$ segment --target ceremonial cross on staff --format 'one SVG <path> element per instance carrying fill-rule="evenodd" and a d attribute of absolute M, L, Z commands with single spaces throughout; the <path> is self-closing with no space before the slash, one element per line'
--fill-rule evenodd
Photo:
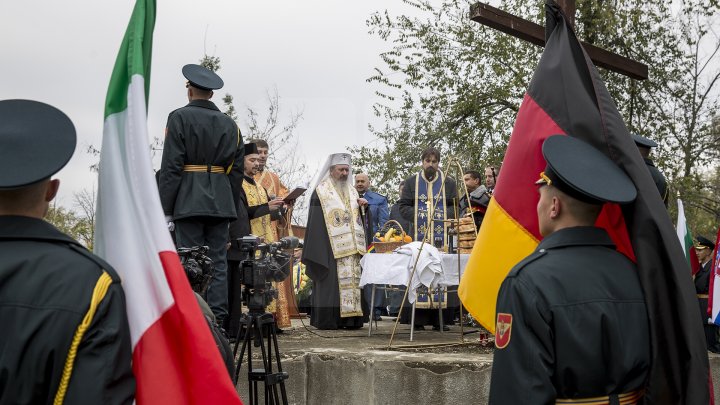
<path fill-rule="evenodd" d="M 545 30 L 542 26 L 508 13 L 484 3 L 475 3 L 470 10 L 470 18 L 477 22 L 542 47 L 545 45 Z M 648 66 L 631 59 L 597 47 L 588 43 L 582 42 L 584 49 L 596 65 L 619 73 L 634 79 L 643 80 L 648 79 Z M 575 0 L 557 0 L 558 4 L 564 12 L 572 26 L 574 26 Z"/>

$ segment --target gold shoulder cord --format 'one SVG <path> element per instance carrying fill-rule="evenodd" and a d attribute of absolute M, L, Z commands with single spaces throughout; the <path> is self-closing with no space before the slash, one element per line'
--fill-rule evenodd
<path fill-rule="evenodd" d="M 84 334 L 90 326 L 96 311 L 106 294 L 108 289 L 112 282 L 111 278 L 107 272 L 103 271 L 94 288 L 89 308 L 82 321 L 78 326 L 73 338 L 66 360 L 59 386 L 54 401 L 54 405 L 59 405 L 63 403 L 64 399 L 72 373 L 75 358 L 77 354 L 77 350 Z"/>

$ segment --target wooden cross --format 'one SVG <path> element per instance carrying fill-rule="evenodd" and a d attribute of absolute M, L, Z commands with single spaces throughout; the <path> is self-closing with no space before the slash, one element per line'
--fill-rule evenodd
<path fill-rule="evenodd" d="M 484 3 L 476 3 L 471 6 L 470 16 L 472 20 L 491 27 L 539 46 L 544 47 L 545 43 L 545 31 L 544 27 L 527 20 L 518 17 Z M 636 61 L 586 43 L 582 41 L 582 46 L 596 65 L 622 74 L 635 79 L 644 80 L 648 78 L 648 66 Z M 575 0 L 558 0 L 559 5 L 570 20 L 570 24 L 574 27 Z"/>

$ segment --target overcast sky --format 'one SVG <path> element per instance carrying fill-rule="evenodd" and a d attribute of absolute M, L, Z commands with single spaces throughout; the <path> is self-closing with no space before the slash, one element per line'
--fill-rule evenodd
<path fill-rule="evenodd" d="M 374 119 L 371 108 L 375 100 L 373 86 L 366 82 L 374 67 L 382 66 L 378 54 L 390 46 L 369 33 L 365 21 L 375 11 L 387 9 L 394 14 L 415 12 L 401 1 L 281 0 L 267 1 L 223 0 L 191 1 L 187 0 L 158 0 L 153 53 L 148 126 L 150 135 L 162 137 L 168 112 L 187 103 L 181 67 L 188 63 L 197 63 L 205 52 L 221 57 L 220 75 L 226 83 L 213 100 L 220 104 L 225 91 L 234 95 L 236 107 L 242 112 L 244 104 L 263 109 L 267 91 L 276 87 L 286 113 L 299 109 L 305 112 L 296 132 L 302 141 L 301 150 L 311 168 L 317 167 L 328 154 L 372 141 L 366 125 Z M 3 55 L 0 71 L 0 99 L 19 98 L 39 100 L 58 107 L 71 117 L 78 132 L 78 146 L 72 161 L 57 176 L 62 182 L 59 200 L 61 205 L 72 206 L 72 192 L 93 188 L 96 177 L 88 168 L 97 159 L 84 152 L 88 145 L 101 146 L 104 100 L 111 71 L 134 4 L 132 0 L 65 0 L 61 2 L 32 0 L 14 1 L 0 1 L 0 45 Z M 159 154 L 154 160 L 155 169 L 159 167 Z"/>

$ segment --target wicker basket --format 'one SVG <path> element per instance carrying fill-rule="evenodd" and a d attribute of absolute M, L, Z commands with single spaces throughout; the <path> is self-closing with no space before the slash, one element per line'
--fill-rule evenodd
<path fill-rule="evenodd" d="M 375 248 L 375 253 L 391 253 L 397 248 L 409 242 L 404 241 L 392 242 L 386 242 L 374 241 L 373 244 Z M 381 228 L 380 232 L 383 236 L 391 227 L 395 229 L 399 232 L 403 239 L 405 238 L 406 234 L 400 223 L 394 220 L 388 220 Z"/>

